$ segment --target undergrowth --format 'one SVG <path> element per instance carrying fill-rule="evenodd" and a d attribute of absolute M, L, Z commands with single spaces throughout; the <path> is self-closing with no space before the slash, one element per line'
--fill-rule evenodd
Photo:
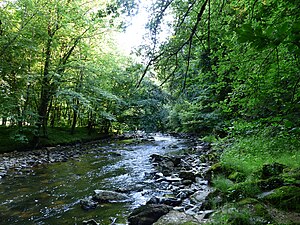
<path fill-rule="evenodd" d="M 299 222 L 297 219 L 278 223 L 275 218 L 271 218 L 266 209 L 272 207 L 282 210 L 288 213 L 291 209 L 298 213 L 300 207 L 298 200 L 300 195 L 296 194 L 299 189 L 300 179 L 300 141 L 299 136 L 288 132 L 278 132 L 274 133 L 272 129 L 265 128 L 258 131 L 231 136 L 225 139 L 219 139 L 213 145 L 219 153 L 220 148 L 224 148 L 223 149 L 218 163 L 212 166 L 212 184 L 215 189 L 215 194 L 209 199 L 211 207 L 216 210 L 211 224 L 292 224 Z M 247 202 L 242 208 L 240 202 Z M 257 215 L 259 209 L 265 212 Z M 271 194 L 274 193 L 280 193 L 280 195 Z M 288 190 L 286 194 L 283 190 Z"/>
<path fill-rule="evenodd" d="M 87 128 L 76 128 L 75 133 L 71 134 L 69 128 L 48 128 L 48 138 L 41 138 L 40 147 L 47 146 L 54 146 L 58 145 L 71 144 L 81 142 L 91 141 L 94 140 L 99 139 L 104 136 L 96 132 L 89 134 Z M 0 153 L 8 152 L 16 150 L 22 151 L 33 148 L 30 144 L 30 140 L 32 136 L 31 132 L 27 131 L 25 126 L 21 136 L 16 127 L 6 127 L 0 126 Z"/>
<path fill-rule="evenodd" d="M 268 132 L 264 131 L 265 132 L 260 132 L 254 135 L 248 136 L 239 137 L 231 146 L 226 149 L 221 156 L 221 163 L 228 166 L 233 168 L 248 175 L 252 174 L 259 169 L 265 164 L 276 162 L 286 165 L 292 168 L 299 167 L 300 163 L 300 140 L 297 136 L 291 135 L 285 135 L 271 136 Z"/>

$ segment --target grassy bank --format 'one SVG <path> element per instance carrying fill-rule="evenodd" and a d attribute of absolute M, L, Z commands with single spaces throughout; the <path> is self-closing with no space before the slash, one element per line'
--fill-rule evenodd
<path fill-rule="evenodd" d="M 48 128 L 48 138 L 41 138 L 40 147 L 47 146 L 52 146 L 69 144 L 85 142 L 100 139 L 106 136 L 98 133 L 96 131 L 89 134 L 87 128 L 76 128 L 75 133 L 71 134 L 69 128 Z M 16 150 L 20 151 L 25 150 L 31 149 L 30 140 L 32 137 L 31 133 L 29 129 L 25 127 L 21 133 L 17 131 L 15 127 L 6 127 L 0 126 L 0 153 L 8 152 Z"/>
<path fill-rule="evenodd" d="M 215 146 L 226 146 L 220 157 L 220 161 L 211 167 L 212 183 L 216 191 L 211 194 L 206 207 L 215 209 L 217 211 L 214 215 L 212 224 L 300 224 L 300 140 L 298 136 L 286 133 L 279 133 L 275 134 L 266 129 L 254 134 L 236 137 L 234 141 L 223 140 Z"/>

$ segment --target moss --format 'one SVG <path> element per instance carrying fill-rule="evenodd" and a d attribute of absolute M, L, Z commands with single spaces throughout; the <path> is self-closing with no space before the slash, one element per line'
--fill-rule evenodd
<path fill-rule="evenodd" d="M 238 202 L 238 205 L 242 205 L 241 206 L 249 204 L 254 204 L 259 202 L 257 199 L 253 198 L 244 198 L 246 199 L 242 199 L 242 200 Z"/>
<path fill-rule="evenodd" d="M 232 200 L 236 200 L 250 197 L 254 197 L 261 192 L 261 191 L 256 182 L 247 181 L 247 182 L 238 183 L 236 184 L 231 188 L 229 190 L 230 193 L 228 197 Z"/>
<path fill-rule="evenodd" d="M 263 179 L 267 179 L 271 177 L 276 176 L 282 173 L 285 168 L 287 168 L 288 167 L 284 165 L 276 162 L 275 162 L 271 164 L 264 164 L 261 171 L 261 178 Z"/>
<path fill-rule="evenodd" d="M 222 174 L 223 175 L 228 176 L 232 173 L 236 171 L 235 170 L 227 165 L 220 162 L 217 163 L 212 165 L 210 169 L 209 168 L 209 172 L 210 172 L 214 175 L 218 175 Z"/>
<path fill-rule="evenodd" d="M 286 168 L 283 172 L 282 176 L 281 176 L 283 180 L 284 183 L 286 184 L 300 186 L 300 168 Z"/>
<path fill-rule="evenodd" d="M 279 188 L 278 188 L 263 198 L 263 200 L 274 205 L 277 208 L 288 211 L 288 210 L 298 212 L 299 214 L 300 210 L 300 187 L 292 186 L 284 186 Z"/>
<path fill-rule="evenodd" d="M 268 217 L 269 220 L 270 218 L 270 216 L 266 216 L 269 214 L 267 208 L 263 205 L 260 203 L 256 203 L 258 204 L 254 204 L 254 210 L 256 215 L 259 216 L 264 217 Z"/>
<path fill-rule="evenodd" d="M 241 182 L 245 181 L 246 177 L 243 173 L 235 171 L 233 172 L 227 177 L 231 180 L 237 182 Z"/>
<path fill-rule="evenodd" d="M 212 217 L 212 222 L 211 224 L 219 225 L 223 224 L 232 225 L 259 225 L 270 224 L 271 220 L 269 215 L 267 211 L 264 206 L 259 203 L 257 203 L 252 199 L 255 203 L 244 204 L 246 201 L 242 204 L 235 205 L 233 204 L 229 204 L 225 206 L 219 211 L 215 213 Z M 259 208 L 260 212 L 255 208 Z M 250 199 L 246 200 L 249 201 Z"/>
<path fill-rule="evenodd" d="M 267 190 L 271 190 L 277 188 L 278 188 L 284 185 L 284 180 L 279 175 L 278 177 L 274 176 L 275 177 L 271 177 L 265 180 L 260 180 L 258 181 L 258 185 L 261 189 L 265 191 Z"/>
<path fill-rule="evenodd" d="M 214 172 L 215 173 L 221 173 L 222 169 L 222 164 L 219 162 L 214 164 L 210 167 L 210 171 Z"/>

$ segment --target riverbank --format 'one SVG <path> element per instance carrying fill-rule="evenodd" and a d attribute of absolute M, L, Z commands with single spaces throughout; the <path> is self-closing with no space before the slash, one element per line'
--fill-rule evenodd
<path fill-rule="evenodd" d="M 74 134 L 71 134 L 70 129 L 62 127 L 60 128 L 48 128 L 48 138 L 41 138 L 39 148 L 47 147 L 51 147 L 59 145 L 68 145 L 87 142 L 102 139 L 108 136 L 107 135 L 98 133 L 96 131 L 89 133 L 87 128 L 76 128 Z M 32 138 L 31 127 L 23 127 L 20 135 L 16 127 L 8 127 L 0 126 L 0 153 L 10 152 L 15 151 L 24 151 L 34 149 L 30 141 Z"/>
<path fill-rule="evenodd" d="M 45 141 L 41 148 L 28 150 L 27 148 L 23 149 L 19 149 L 14 151 L 7 151 L 3 153 L 0 152 L 0 179 L 8 175 L 16 177 L 25 177 L 33 173 L 32 168 L 39 165 L 53 163 L 61 162 L 65 162 L 71 159 L 76 159 L 78 158 L 92 148 L 99 148 L 104 143 L 108 143 L 112 141 L 121 141 L 125 143 L 131 143 L 138 142 L 142 140 L 147 140 L 147 137 L 141 136 L 139 137 L 135 135 L 120 135 L 115 137 L 102 135 L 93 135 L 80 137 L 78 131 L 77 135 L 70 138 L 71 135 L 62 138 L 62 137 L 57 140 L 53 140 L 46 142 Z M 66 131 L 61 131 L 52 136 L 58 137 Z"/>
<path fill-rule="evenodd" d="M 233 140 L 225 139 L 214 142 L 214 150 L 220 154 L 219 162 L 212 166 L 209 173 L 210 178 L 210 182 L 214 190 L 207 198 L 204 209 L 212 209 L 216 212 L 211 216 L 211 220 L 210 224 L 216 225 L 221 224 L 241 224 L 245 225 L 252 224 L 290 224 L 288 225 L 300 224 L 300 141 L 296 135 L 286 134 L 278 134 L 274 135 L 267 129 L 255 133 L 251 135 L 237 136 Z"/>
<path fill-rule="evenodd" d="M 152 154 L 150 159 L 156 170 L 145 173 L 148 179 L 155 181 L 155 185 L 159 191 L 165 190 L 163 195 L 158 194 L 149 199 L 147 206 L 151 205 L 150 210 L 157 211 L 161 207 L 164 214 L 155 224 L 168 224 L 167 221 L 173 221 L 172 225 L 177 224 L 200 224 L 205 223 L 214 225 L 221 224 L 290 224 L 300 224 L 300 214 L 299 210 L 300 194 L 300 142 L 296 136 L 286 135 L 277 136 L 263 131 L 254 135 L 236 137 L 235 139 L 219 139 L 211 137 L 207 137 L 202 140 L 196 137 L 184 138 L 188 147 L 179 155 L 164 155 Z M 0 176 L 8 176 L 7 171 L 14 177 L 25 177 L 34 173 L 33 166 L 57 162 L 64 162 L 72 159 L 79 160 L 83 154 L 94 149 L 101 151 L 102 141 L 89 142 L 67 146 L 46 147 L 38 150 L 21 152 L 11 152 L 0 155 Z M 138 139 L 135 135 L 132 139 L 121 140 L 116 143 L 112 142 L 112 146 L 119 142 L 130 146 L 135 143 L 146 142 L 152 143 L 153 139 L 142 136 Z M 112 151 L 108 154 L 116 157 L 120 157 L 121 144 L 116 152 Z M 180 147 L 173 143 L 166 147 L 170 152 Z M 113 190 L 125 192 L 124 188 Z M 128 189 L 129 195 L 133 194 Z M 142 212 L 149 210 L 144 208 Z"/>
<path fill-rule="evenodd" d="M 214 137 L 207 137 L 203 140 L 210 141 L 212 147 L 195 155 L 186 157 L 182 156 L 180 161 L 189 161 L 188 165 L 198 172 L 188 173 L 192 179 L 190 188 L 168 184 L 174 190 L 171 195 L 178 197 L 183 189 L 187 194 L 184 199 L 172 198 L 162 198 L 150 200 L 148 206 L 139 208 L 131 215 L 130 224 L 137 225 L 136 216 L 140 220 L 150 219 L 137 216 L 141 215 L 151 215 L 152 210 L 163 214 L 154 224 L 159 225 L 207 224 L 214 225 L 263 225 L 267 224 L 280 225 L 293 225 L 300 224 L 300 141 L 296 136 L 288 134 L 282 135 L 272 135 L 267 129 L 248 136 L 237 136 L 233 139 L 226 138 L 221 140 Z M 157 169 L 163 173 L 156 178 L 166 181 L 164 174 L 173 171 L 170 175 L 175 180 L 180 177 L 177 169 L 173 165 L 167 166 L 171 158 L 154 156 L 155 161 L 159 161 Z M 159 212 L 157 202 L 166 205 L 179 204 L 172 208 L 162 207 Z M 194 150 L 201 149 L 201 145 L 195 145 Z M 199 169 L 199 162 L 207 167 Z M 198 185 L 207 182 L 204 186 Z"/>

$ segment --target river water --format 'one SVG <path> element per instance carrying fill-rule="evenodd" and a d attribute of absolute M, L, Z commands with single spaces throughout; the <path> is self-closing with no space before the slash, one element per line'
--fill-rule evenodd
<path fill-rule="evenodd" d="M 154 141 L 130 144 L 128 141 L 117 141 L 109 143 L 95 145 L 91 145 L 86 151 L 86 153 L 74 159 L 70 159 L 65 162 L 46 164 L 34 167 L 31 174 L 17 177 L 12 175 L 9 175 L 0 180 L 0 225 L 20 225 L 35 224 L 39 225 L 74 224 L 81 224 L 85 220 L 94 219 L 102 224 L 111 224 L 111 217 L 117 218 L 117 223 L 126 223 L 126 218 L 133 208 L 145 203 L 157 190 L 149 174 L 154 169 L 148 157 L 153 153 L 162 154 L 174 152 L 178 152 L 186 148 L 186 140 L 169 136 L 154 134 Z M 130 201 L 115 203 L 107 203 L 99 205 L 96 209 L 90 210 L 86 210 L 82 209 L 79 203 L 81 199 L 91 196 L 96 189 L 113 190 L 126 190 L 129 196 Z"/>

